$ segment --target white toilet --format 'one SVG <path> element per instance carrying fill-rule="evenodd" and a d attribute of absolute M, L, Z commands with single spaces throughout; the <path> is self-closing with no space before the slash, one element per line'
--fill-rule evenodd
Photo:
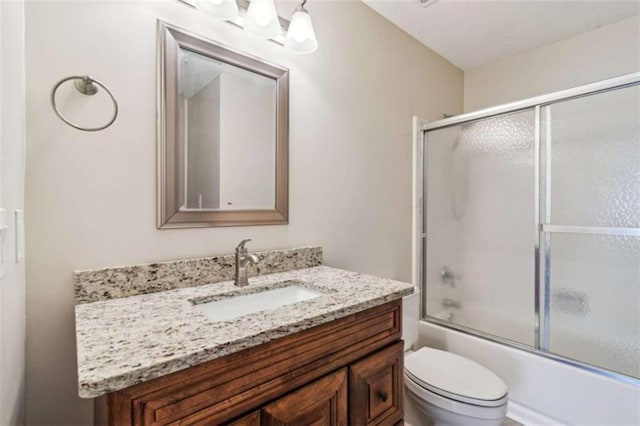
<path fill-rule="evenodd" d="M 500 426 L 506 416 L 508 400 L 507 387 L 501 379 L 488 369 L 475 362 L 453 353 L 425 347 L 413 352 L 410 348 L 417 341 L 419 293 L 415 293 L 403 299 L 403 337 L 405 341 L 404 374 L 404 398 L 405 426 L 451 425 L 472 426 Z"/>

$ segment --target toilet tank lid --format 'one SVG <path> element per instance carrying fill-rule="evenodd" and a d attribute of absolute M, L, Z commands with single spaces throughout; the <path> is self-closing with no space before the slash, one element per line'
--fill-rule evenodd
<path fill-rule="evenodd" d="M 405 367 L 409 374 L 431 388 L 438 388 L 446 393 L 477 400 L 492 401 L 504 398 L 507 393 L 507 388 L 503 381 L 494 373 L 480 364 L 453 353 L 426 347 L 406 356 Z"/>

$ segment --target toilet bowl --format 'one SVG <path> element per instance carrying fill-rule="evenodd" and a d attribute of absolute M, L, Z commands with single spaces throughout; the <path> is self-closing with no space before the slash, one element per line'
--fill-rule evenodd
<path fill-rule="evenodd" d="M 405 354 L 405 369 L 404 373 L 405 389 L 405 422 L 415 426 L 432 425 L 499 426 L 506 416 L 508 400 L 507 388 L 502 380 L 489 370 L 477 363 L 455 354 L 431 348 L 424 347 L 417 351 Z"/>
<path fill-rule="evenodd" d="M 404 377 L 405 386 L 404 393 L 404 419 L 407 426 L 453 425 L 470 426 L 500 426 L 507 414 L 508 396 L 507 387 L 501 379 L 488 369 L 475 362 L 453 353 L 426 347 L 413 352 L 410 348 L 417 340 L 417 315 L 417 308 L 414 316 L 413 309 L 419 295 L 415 294 L 403 300 L 403 336 L 405 340 Z"/>

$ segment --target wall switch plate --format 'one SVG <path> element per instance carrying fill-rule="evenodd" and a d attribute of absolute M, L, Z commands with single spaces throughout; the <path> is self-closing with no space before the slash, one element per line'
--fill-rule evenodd
<path fill-rule="evenodd" d="M 24 258 L 25 237 L 24 216 L 24 212 L 20 209 L 16 209 L 14 213 L 15 219 L 15 262 L 20 263 Z"/>

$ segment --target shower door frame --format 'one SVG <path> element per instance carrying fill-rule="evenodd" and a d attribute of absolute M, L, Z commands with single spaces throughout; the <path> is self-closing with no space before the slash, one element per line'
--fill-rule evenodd
<path fill-rule="evenodd" d="M 550 270 L 550 238 L 552 233 L 595 234 L 616 235 L 640 237 L 640 228 L 630 227 L 599 227 L 551 225 L 550 196 L 551 191 L 550 160 L 550 137 L 546 137 L 544 192 L 545 198 L 544 222 L 541 221 L 540 203 L 542 154 L 541 149 L 541 126 L 543 109 L 547 113 L 551 104 L 633 86 L 640 85 L 640 71 L 560 91 L 515 102 L 450 117 L 430 123 L 415 117 L 413 121 L 414 135 L 414 145 L 413 184 L 414 188 L 413 207 L 413 283 L 424 294 L 420 298 L 420 316 L 421 320 L 528 352 L 610 378 L 616 381 L 630 384 L 640 387 L 640 379 L 549 352 Z M 534 274 L 533 278 L 535 319 L 534 330 L 534 345 L 531 346 L 427 315 L 426 297 L 427 287 L 425 270 L 427 237 L 426 230 L 427 195 L 424 191 L 426 180 L 426 154 L 427 132 L 445 128 L 469 122 L 524 110 L 533 110 L 535 114 L 534 133 L 535 142 L 534 177 L 534 222 L 531 229 L 535 236 L 533 251 L 534 261 Z M 550 120 L 546 119 L 546 130 L 548 133 Z M 543 288 L 544 300 L 540 300 Z"/>

